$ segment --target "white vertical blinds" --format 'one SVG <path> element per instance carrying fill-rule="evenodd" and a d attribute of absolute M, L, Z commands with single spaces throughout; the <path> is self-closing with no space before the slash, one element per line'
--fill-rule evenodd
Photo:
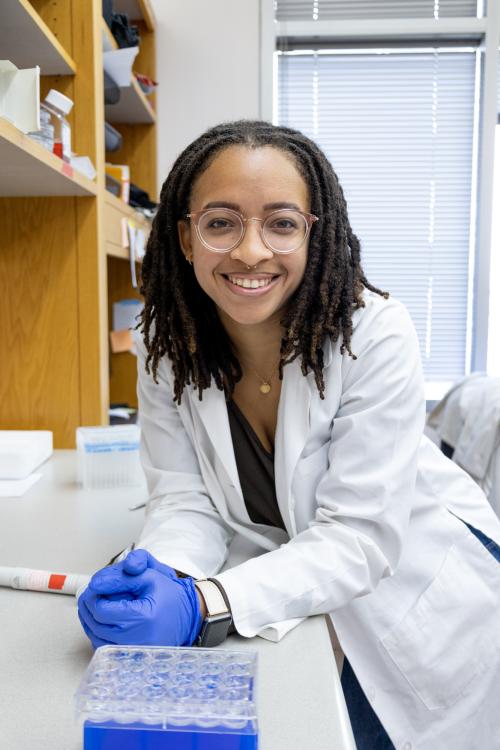
<path fill-rule="evenodd" d="M 275 0 L 276 16 L 277 21 L 318 20 L 377 19 L 390 18 L 432 18 L 467 17 L 476 17 L 478 13 L 478 0 Z"/>
<path fill-rule="evenodd" d="M 277 123 L 300 129 L 322 147 L 338 175 L 346 196 L 351 224 L 361 242 L 363 263 L 368 279 L 406 304 L 417 328 L 427 381 L 452 381 L 467 372 L 466 351 L 468 316 L 469 260 L 472 177 L 476 51 L 447 51 L 436 49 L 426 51 L 334 53 L 278 53 Z"/>

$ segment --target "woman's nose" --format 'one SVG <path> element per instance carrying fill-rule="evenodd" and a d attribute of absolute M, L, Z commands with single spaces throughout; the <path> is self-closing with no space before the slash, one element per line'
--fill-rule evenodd
<path fill-rule="evenodd" d="M 241 241 L 238 245 L 230 254 L 231 258 L 238 260 L 249 266 L 253 266 L 266 259 L 273 258 L 273 253 L 264 243 L 261 232 L 262 223 L 258 220 L 248 219 L 245 225 L 245 232 Z"/>

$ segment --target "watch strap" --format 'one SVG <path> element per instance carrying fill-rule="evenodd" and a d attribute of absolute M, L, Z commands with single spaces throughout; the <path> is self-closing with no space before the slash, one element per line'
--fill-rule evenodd
<path fill-rule="evenodd" d="M 207 610 L 207 616 L 210 617 L 226 614 L 230 614 L 230 610 L 227 604 L 227 600 L 220 590 L 216 583 L 213 580 L 205 579 L 195 581 L 195 586 L 201 593 L 205 602 Z"/>
<path fill-rule="evenodd" d="M 212 647 L 220 645 L 226 638 L 230 629 L 232 622 L 231 612 L 227 598 L 221 586 L 216 581 L 208 579 L 195 581 L 195 586 L 200 592 L 206 604 L 207 614 L 203 621 L 196 645 L 203 647 Z"/>

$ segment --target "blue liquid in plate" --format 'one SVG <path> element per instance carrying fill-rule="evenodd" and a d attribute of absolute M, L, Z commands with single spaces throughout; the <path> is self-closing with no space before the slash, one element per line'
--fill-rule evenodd
<path fill-rule="evenodd" d="M 254 690 L 257 658 L 254 652 L 234 652 L 221 649 L 115 646 L 108 646 L 97 649 L 76 694 L 77 708 L 83 720 L 84 750 L 258 750 L 258 735 Z"/>
<path fill-rule="evenodd" d="M 171 729 L 164 730 L 161 726 L 146 726 L 139 724 L 132 724 L 125 726 L 112 722 L 107 722 L 100 724 L 85 722 L 84 727 L 84 750 L 258 750 L 258 737 L 251 725 L 245 730 L 239 730 L 236 734 L 223 727 L 214 727 L 207 731 L 202 731 L 197 727 L 187 725 L 182 731 Z"/>

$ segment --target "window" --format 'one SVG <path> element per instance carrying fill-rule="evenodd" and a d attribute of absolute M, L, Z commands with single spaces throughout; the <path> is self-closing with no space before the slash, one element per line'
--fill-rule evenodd
<path fill-rule="evenodd" d="M 429 50 L 358 50 L 350 52 L 286 52 L 278 54 L 278 86 L 277 121 L 305 132 L 322 147 L 337 172 L 347 199 L 351 224 L 361 242 L 363 263 L 369 280 L 405 303 L 417 328 L 426 381 L 452 381 L 466 374 L 468 363 L 470 248 L 474 230 L 471 220 L 474 137 L 476 51 L 433 48 Z"/>
<path fill-rule="evenodd" d="M 266 0 L 262 0 L 263 31 L 262 76 L 262 112 L 270 118 L 271 98 L 273 122 L 301 129 L 322 147 L 338 175 L 346 195 L 352 227 L 361 242 L 363 263 L 369 280 L 406 303 L 418 332 L 429 400 L 440 398 L 453 382 L 473 370 L 485 370 L 487 361 L 493 152 L 496 115 L 497 53 L 500 30 L 500 7 L 480 1 L 463 0 L 275 0 L 274 22 L 265 14 Z M 271 37 L 274 54 L 273 76 L 268 74 Z"/>

